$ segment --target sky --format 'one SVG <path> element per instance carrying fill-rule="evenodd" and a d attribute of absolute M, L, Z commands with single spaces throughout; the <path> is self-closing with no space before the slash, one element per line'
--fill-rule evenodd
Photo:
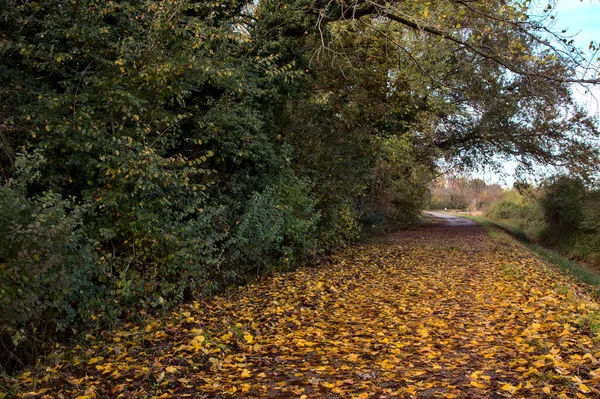
<path fill-rule="evenodd" d="M 591 41 L 598 43 L 600 42 L 600 0 L 558 0 L 552 12 L 555 16 L 554 23 L 554 30 L 559 32 L 566 29 L 566 35 L 576 35 L 573 37 L 576 46 L 584 50 L 587 50 Z M 581 87 L 574 85 L 573 90 L 574 96 L 581 104 L 587 108 L 590 113 L 596 115 L 600 120 L 600 88 L 596 88 L 589 91 Z M 499 183 L 507 187 L 511 187 L 514 182 L 512 175 L 516 166 L 516 162 L 505 162 L 504 167 L 506 173 L 502 174 L 492 173 L 489 175 L 492 183 Z M 548 1 L 538 0 L 537 3 L 541 10 L 548 4 Z"/>
<path fill-rule="evenodd" d="M 582 47 L 587 48 L 590 41 L 600 41 L 600 0 L 558 0 L 554 10 L 556 13 L 556 29 L 568 29 L 567 33 L 576 34 L 575 41 Z"/>
<path fill-rule="evenodd" d="M 567 29 L 567 34 L 575 35 L 574 39 L 577 46 L 583 49 L 587 49 L 590 41 L 600 42 L 600 0 L 558 0 L 554 11 L 556 12 L 556 28 L 560 30 Z M 586 93 L 584 89 L 579 88 L 574 91 L 575 97 L 593 113 L 600 117 L 600 89 L 592 90 L 592 93 Z"/>

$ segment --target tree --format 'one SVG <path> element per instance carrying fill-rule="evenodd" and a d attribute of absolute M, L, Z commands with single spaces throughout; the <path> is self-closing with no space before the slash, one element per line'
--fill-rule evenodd
<path fill-rule="evenodd" d="M 426 109 L 433 118 L 428 132 L 422 132 L 429 145 L 440 149 L 444 155 L 466 166 L 492 162 L 492 154 L 514 157 L 529 169 L 536 163 L 567 167 L 582 175 L 588 175 L 596 170 L 598 162 L 597 122 L 583 111 L 572 98 L 570 83 L 599 84 L 598 65 L 586 59 L 581 51 L 573 47 L 573 41 L 563 35 L 551 31 L 548 24 L 551 20 L 551 5 L 537 16 L 531 2 L 476 2 L 454 1 L 446 2 L 354 1 L 317 3 L 320 8 L 319 27 L 329 33 L 322 41 L 320 52 L 328 51 L 336 58 L 353 50 L 336 45 L 341 40 L 338 25 L 350 25 L 366 34 L 383 38 L 377 53 L 398 61 L 399 66 L 409 62 L 416 66 L 413 72 L 425 85 L 426 100 L 434 98 L 437 103 L 427 101 Z"/>

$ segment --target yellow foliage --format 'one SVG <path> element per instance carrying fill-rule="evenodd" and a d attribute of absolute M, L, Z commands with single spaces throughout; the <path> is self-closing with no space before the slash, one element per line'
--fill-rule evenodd
<path fill-rule="evenodd" d="M 273 395 L 304 399 L 335 395 L 346 398 L 395 397 L 525 397 L 529 398 L 564 397 L 592 398 L 600 396 L 600 344 L 589 330 L 581 327 L 577 321 L 596 312 L 599 306 L 585 291 L 517 245 L 491 239 L 477 227 L 428 226 L 387 237 L 363 246 L 352 247 L 330 257 L 323 265 L 265 279 L 237 290 L 235 294 L 184 305 L 173 314 L 139 326 L 130 324 L 103 337 L 89 334 L 84 345 L 57 359 L 52 368 L 31 370 L 18 377 L 20 395 L 60 397 L 118 397 L 126 394 L 130 397 L 183 397 L 190 394 L 255 398 Z M 556 290 L 557 283 L 570 289 L 569 296 Z M 516 273 L 506 274 L 507 263 Z M 68 359 L 86 359 L 68 364 Z"/>

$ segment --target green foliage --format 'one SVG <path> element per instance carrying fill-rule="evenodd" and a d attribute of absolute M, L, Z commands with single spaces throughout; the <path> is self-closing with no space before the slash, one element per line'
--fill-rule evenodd
<path fill-rule="evenodd" d="M 583 219 L 583 199 L 586 193 L 586 189 L 581 179 L 560 175 L 545 182 L 542 188 L 542 194 L 540 200 L 547 226 L 551 233 L 559 233 L 560 237 L 567 238 L 578 230 Z"/>
<path fill-rule="evenodd" d="M 543 210 L 541 206 L 536 200 L 524 201 L 520 199 L 514 200 L 507 200 L 494 204 L 490 209 L 487 216 L 495 220 L 503 220 L 516 226 L 520 229 L 525 232 L 526 236 L 533 240 L 540 240 L 547 229 L 543 217 Z"/>
<path fill-rule="evenodd" d="M 379 159 L 374 172 L 374 180 L 371 186 L 371 195 L 375 201 L 379 203 L 383 202 L 384 207 L 392 210 L 396 221 L 408 224 L 418 219 L 422 209 L 429 203 L 430 195 L 428 185 L 433 175 L 433 166 L 427 164 L 421 160 L 417 160 L 417 153 L 412 144 L 406 136 L 383 137 L 378 144 Z"/>
<path fill-rule="evenodd" d="M 310 197 L 310 190 L 307 182 L 292 176 L 283 176 L 272 186 L 267 186 L 263 192 L 253 194 L 247 204 L 234 240 L 234 245 L 239 251 L 237 255 L 254 271 L 259 272 L 277 265 L 285 269 L 294 263 L 295 258 L 314 254 L 318 244 L 315 238 L 316 225 L 319 219 L 319 214 L 315 209 L 316 201 Z"/>
<path fill-rule="evenodd" d="M 322 216 L 320 222 L 319 237 L 319 241 L 323 243 L 323 250 L 329 250 L 346 244 L 358 238 L 360 230 L 360 225 L 359 221 L 360 215 L 356 203 L 348 200 L 344 201 L 340 199 L 335 202 L 329 202 L 322 212 Z"/>
<path fill-rule="evenodd" d="M 46 191 L 34 196 L 27 196 L 24 181 L 11 181 L 0 188 L 0 235 L 2 242 L 0 249 L 0 336 L 0 342 L 5 350 L 0 353 L 1 364 L 11 367 L 14 363 L 35 353 L 35 342 L 45 339 L 45 331 L 64 331 L 72 322 L 81 321 L 82 314 L 89 314 L 90 308 L 101 295 L 102 288 L 95 284 L 100 273 L 93 241 L 86 236 L 83 226 L 84 215 L 87 209 L 72 200 L 65 200 L 56 192 Z M 17 159 L 19 167 L 25 174 L 32 164 L 43 162 L 41 157 L 33 156 L 26 159 Z"/>
<path fill-rule="evenodd" d="M 46 192 L 39 196 L 27 198 L 20 187 L 5 186 L 0 188 L 0 202 L 3 210 L 1 228 L 3 243 L 0 253 L 2 271 L 0 292 L 1 320 L 4 325 L 14 327 L 26 324 L 32 319 L 43 318 L 45 322 L 52 323 L 61 328 L 76 318 L 77 306 L 93 297 L 92 279 L 97 276 L 93 242 L 85 237 L 81 228 L 83 209 L 51 192 Z"/>
<path fill-rule="evenodd" d="M 524 233 L 529 240 L 551 245 L 570 257 L 579 260 L 585 260 L 597 264 L 600 259 L 600 198 L 599 191 L 586 187 L 580 179 L 560 175 L 548 179 L 536 188 L 529 187 L 522 191 L 524 195 L 517 195 L 513 190 L 505 196 L 506 200 L 497 203 L 492 206 L 487 216 L 516 231 Z"/>
<path fill-rule="evenodd" d="M 600 191 L 596 189 L 594 190 L 588 190 L 581 204 L 582 210 L 582 219 L 577 233 L 574 238 L 571 253 L 579 258 L 588 260 L 600 266 Z"/>
<path fill-rule="evenodd" d="M 488 214 L 488 216 L 494 219 L 508 219 L 519 218 L 521 209 L 518 204 L 511 201 L 502 201 L 502 202 L 495 204 Z"/>
<path fill-rule="evenodd" d="M 314 226 L 318 218 L 310 192 L 310 183 L 295 177 L 286 160 L 287 149 L 274 138 L 271 109 L 293 91 L 302 75 L 294 66 L 295 47 L 287 48 L 286 56 L 255 49 L 249 32 L 239 30 L 237 20 L 243 4 L 236 1 L 213 3 L 174 0 L 134 2 L 2 2 L 2 54 L 0 70 L 5 89 L 0 94 L 0 115 L 2 119 L 2 168 L 6 178 L 2 193 L 3 217 L 0 228 L 11 244 L 2 249 L 2 288 L 4 292 L 2 306 L 11 322 L 1 327 L 3 337 L 23 328 L 35 329 L 52 321 L 50 332 L 94 318 L 106 323 L 139 308 L 169 307 L 186 297 L 212 292 L 234 275 L 239 279 L 257 258 L 265 265 L 285 259 L 289 262 L 315 251 Z M 267 226 L 271 219 L 260 219 L 265 227 L 257 244 L 250 235 L 263 211 L 274 217 L 274 226 Z M 22 168 L 13 167 L 18 159 L 27 160 Z M 268 39 L 256 47 L 268 46 Z"/>
<path fill-rule="evenodd" d="M 505 199 L 492 205 L 486 215 L 490 218 L 515 227 L 517 231 L 522 232 L 527 239 L 540 241 L 547 230 L 546 224 L 544 223 L 543 210 L 538 201 L 533 198 L 528 200 L 519 194 L 511 190 L 504 197 Z"/>

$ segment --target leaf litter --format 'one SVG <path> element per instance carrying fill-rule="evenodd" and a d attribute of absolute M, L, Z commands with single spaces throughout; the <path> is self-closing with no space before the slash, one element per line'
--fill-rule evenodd
<path fill-rule="evenodd" d="M 600 348 L 598 332 L 593 323 L 599 316 L 599 304 L 581 287 L 515 243 L 491 238 L 479 227 L 429 225 L 383 237 L 364 245 L 349 248 L 312 267 L 266 278 L 207 301 L 189 303 L 169 315 L 142 325 L 129 324 L 115 331 L 85 337 L 85 344 L 72 349 L 60 348 L 40 365 L 14 379 L 14 396 L 24 398 L 234 398 L 513 398 L 600 398 Z"/>

